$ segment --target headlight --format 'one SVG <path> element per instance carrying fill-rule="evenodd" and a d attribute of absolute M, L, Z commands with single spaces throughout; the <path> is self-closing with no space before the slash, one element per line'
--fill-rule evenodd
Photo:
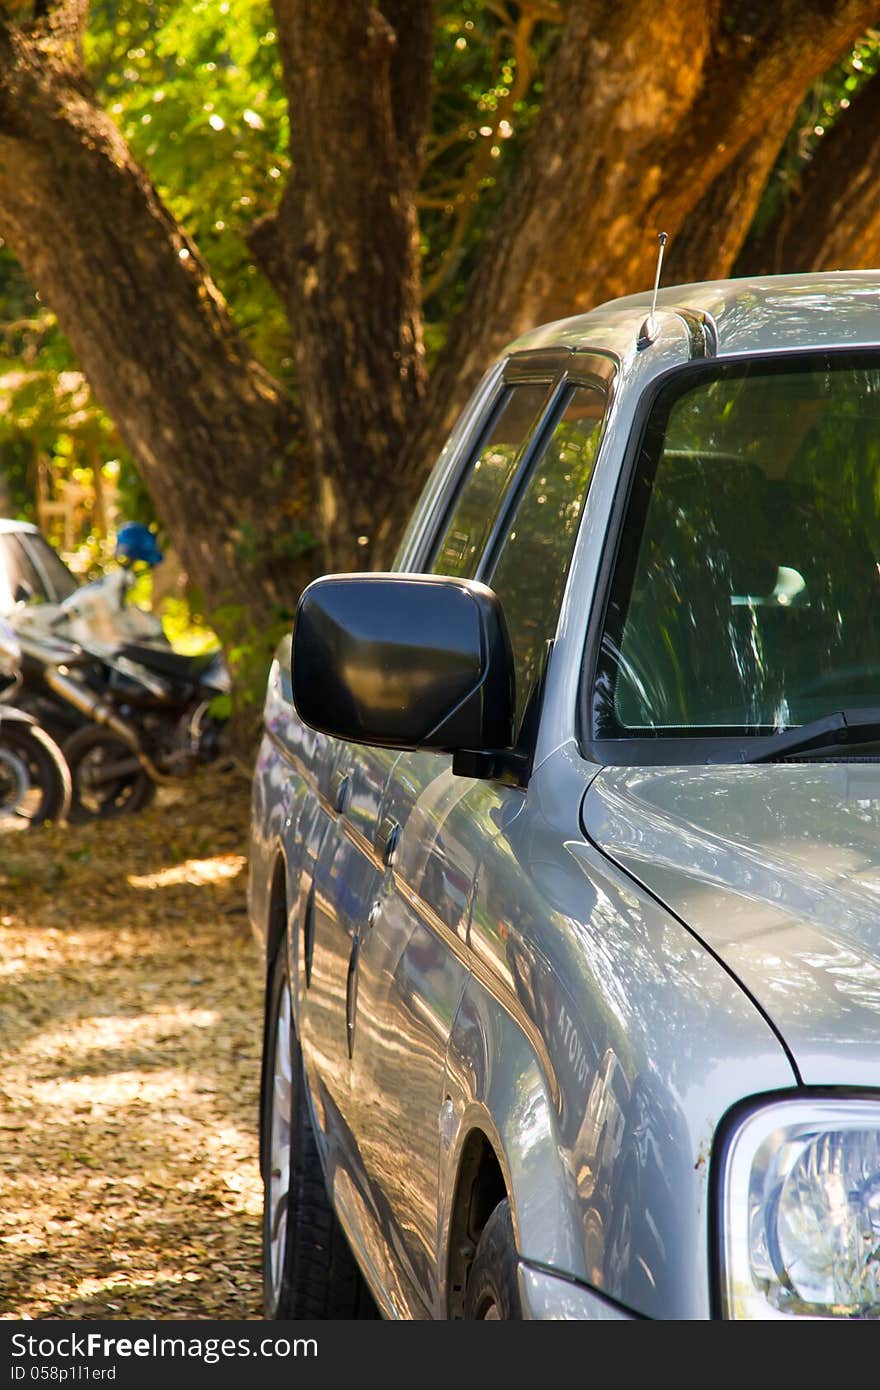
<path fill-rule="evenodd" d="M 817 1317 L 880 1318 L 880 1100 L 804 1100 L 775 1103 L 748 1116 L 733 1133 L 723 1157 L 720 1188 L 721 1282 L 724 1316 L 732 1318 Z"/>

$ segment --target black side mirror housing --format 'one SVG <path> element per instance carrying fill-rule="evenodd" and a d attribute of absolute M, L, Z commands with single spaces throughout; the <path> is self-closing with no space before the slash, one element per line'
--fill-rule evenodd
<path fill-rule="evenodd" d="M 378 573 L 329 575 L 312 582 L 302 594 L 295 619 L 291 660 L 293 701 L 299 715 L 309 726 L 344 740 L 400 749 L 489 750 L 510 748 L 514 732 L 514 669 L 510 640 L 500 603 L 493 591 L 480 583 L 440 576 Z"/>

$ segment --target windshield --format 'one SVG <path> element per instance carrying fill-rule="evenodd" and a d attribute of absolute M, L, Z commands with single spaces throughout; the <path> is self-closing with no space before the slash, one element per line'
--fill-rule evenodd
<path fill-rule="evenodd" d="M 606 615 L 594 704 L 597 737 L 770 733 L 812 720 L 831 711 L 880 705 L 880 356 L 842 354 L 722 366 L 667 387 L 655 404 L 639 455 Z"/>
<path fill-rule="evenodd" d="M 61 602 L 79 587 L 79 582 L 67 567 L 52 546 L 42 536 L 30 534 L 28 540 L 32 560 L 45 578 L 47 596 L 51 602 Z"/>

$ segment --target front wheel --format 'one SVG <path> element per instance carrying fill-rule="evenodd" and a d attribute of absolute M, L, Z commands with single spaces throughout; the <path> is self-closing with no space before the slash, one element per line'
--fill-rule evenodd
<path fill-rule="evenodd" d="M 518 1280 L 518 1261 L 509 1203 L 505 1198 L 493 1211 L 481 1233 L 467 1282 L 465 1300 L 465 1318 L 472 1320 L 522 1320 L 522 1309 Z"/>
<path fill-rule="evenodd" d="M 143 767 L 130 747 L 110 730 L 94 724 L 87 724 L 76 731 L 62 746 L 69 765 L 72 782 L 71 821 L 83 822 L 109 818 L 143 809 L 155 796 L 156 784 Z"/>
<path fill-rule="evenodd" d="M 264 1312 L 269 1319 L 329 1319 L 376 1318 L 378 1313 L 329 1200 L 306 1095 L 301 1052 L 293 1024 L 287 941 L 282 937 L 272 972 L 268 997 L 261 1106 L 261 1146 L 264 1188 L 263 1239 Z"/>
<path fill-rule="evenodd" d="M 71 778 L 63 752 L 51 737 L 37 725 L 7 719 L 0 721 L 0 816 L 17 822 L 34 825 L 47 821 L 63 820 L 68 813 L 71 801 Z"/>

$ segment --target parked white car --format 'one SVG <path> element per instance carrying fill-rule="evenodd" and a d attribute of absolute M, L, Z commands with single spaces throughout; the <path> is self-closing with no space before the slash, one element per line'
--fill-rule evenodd
<path fill-rule="evenodd" d="M 59 604 L 76 590 L 79 582 L 35 525 L 9 518 L 0 518 L 0 614 L 10 614 L 20 602 Z"/>

